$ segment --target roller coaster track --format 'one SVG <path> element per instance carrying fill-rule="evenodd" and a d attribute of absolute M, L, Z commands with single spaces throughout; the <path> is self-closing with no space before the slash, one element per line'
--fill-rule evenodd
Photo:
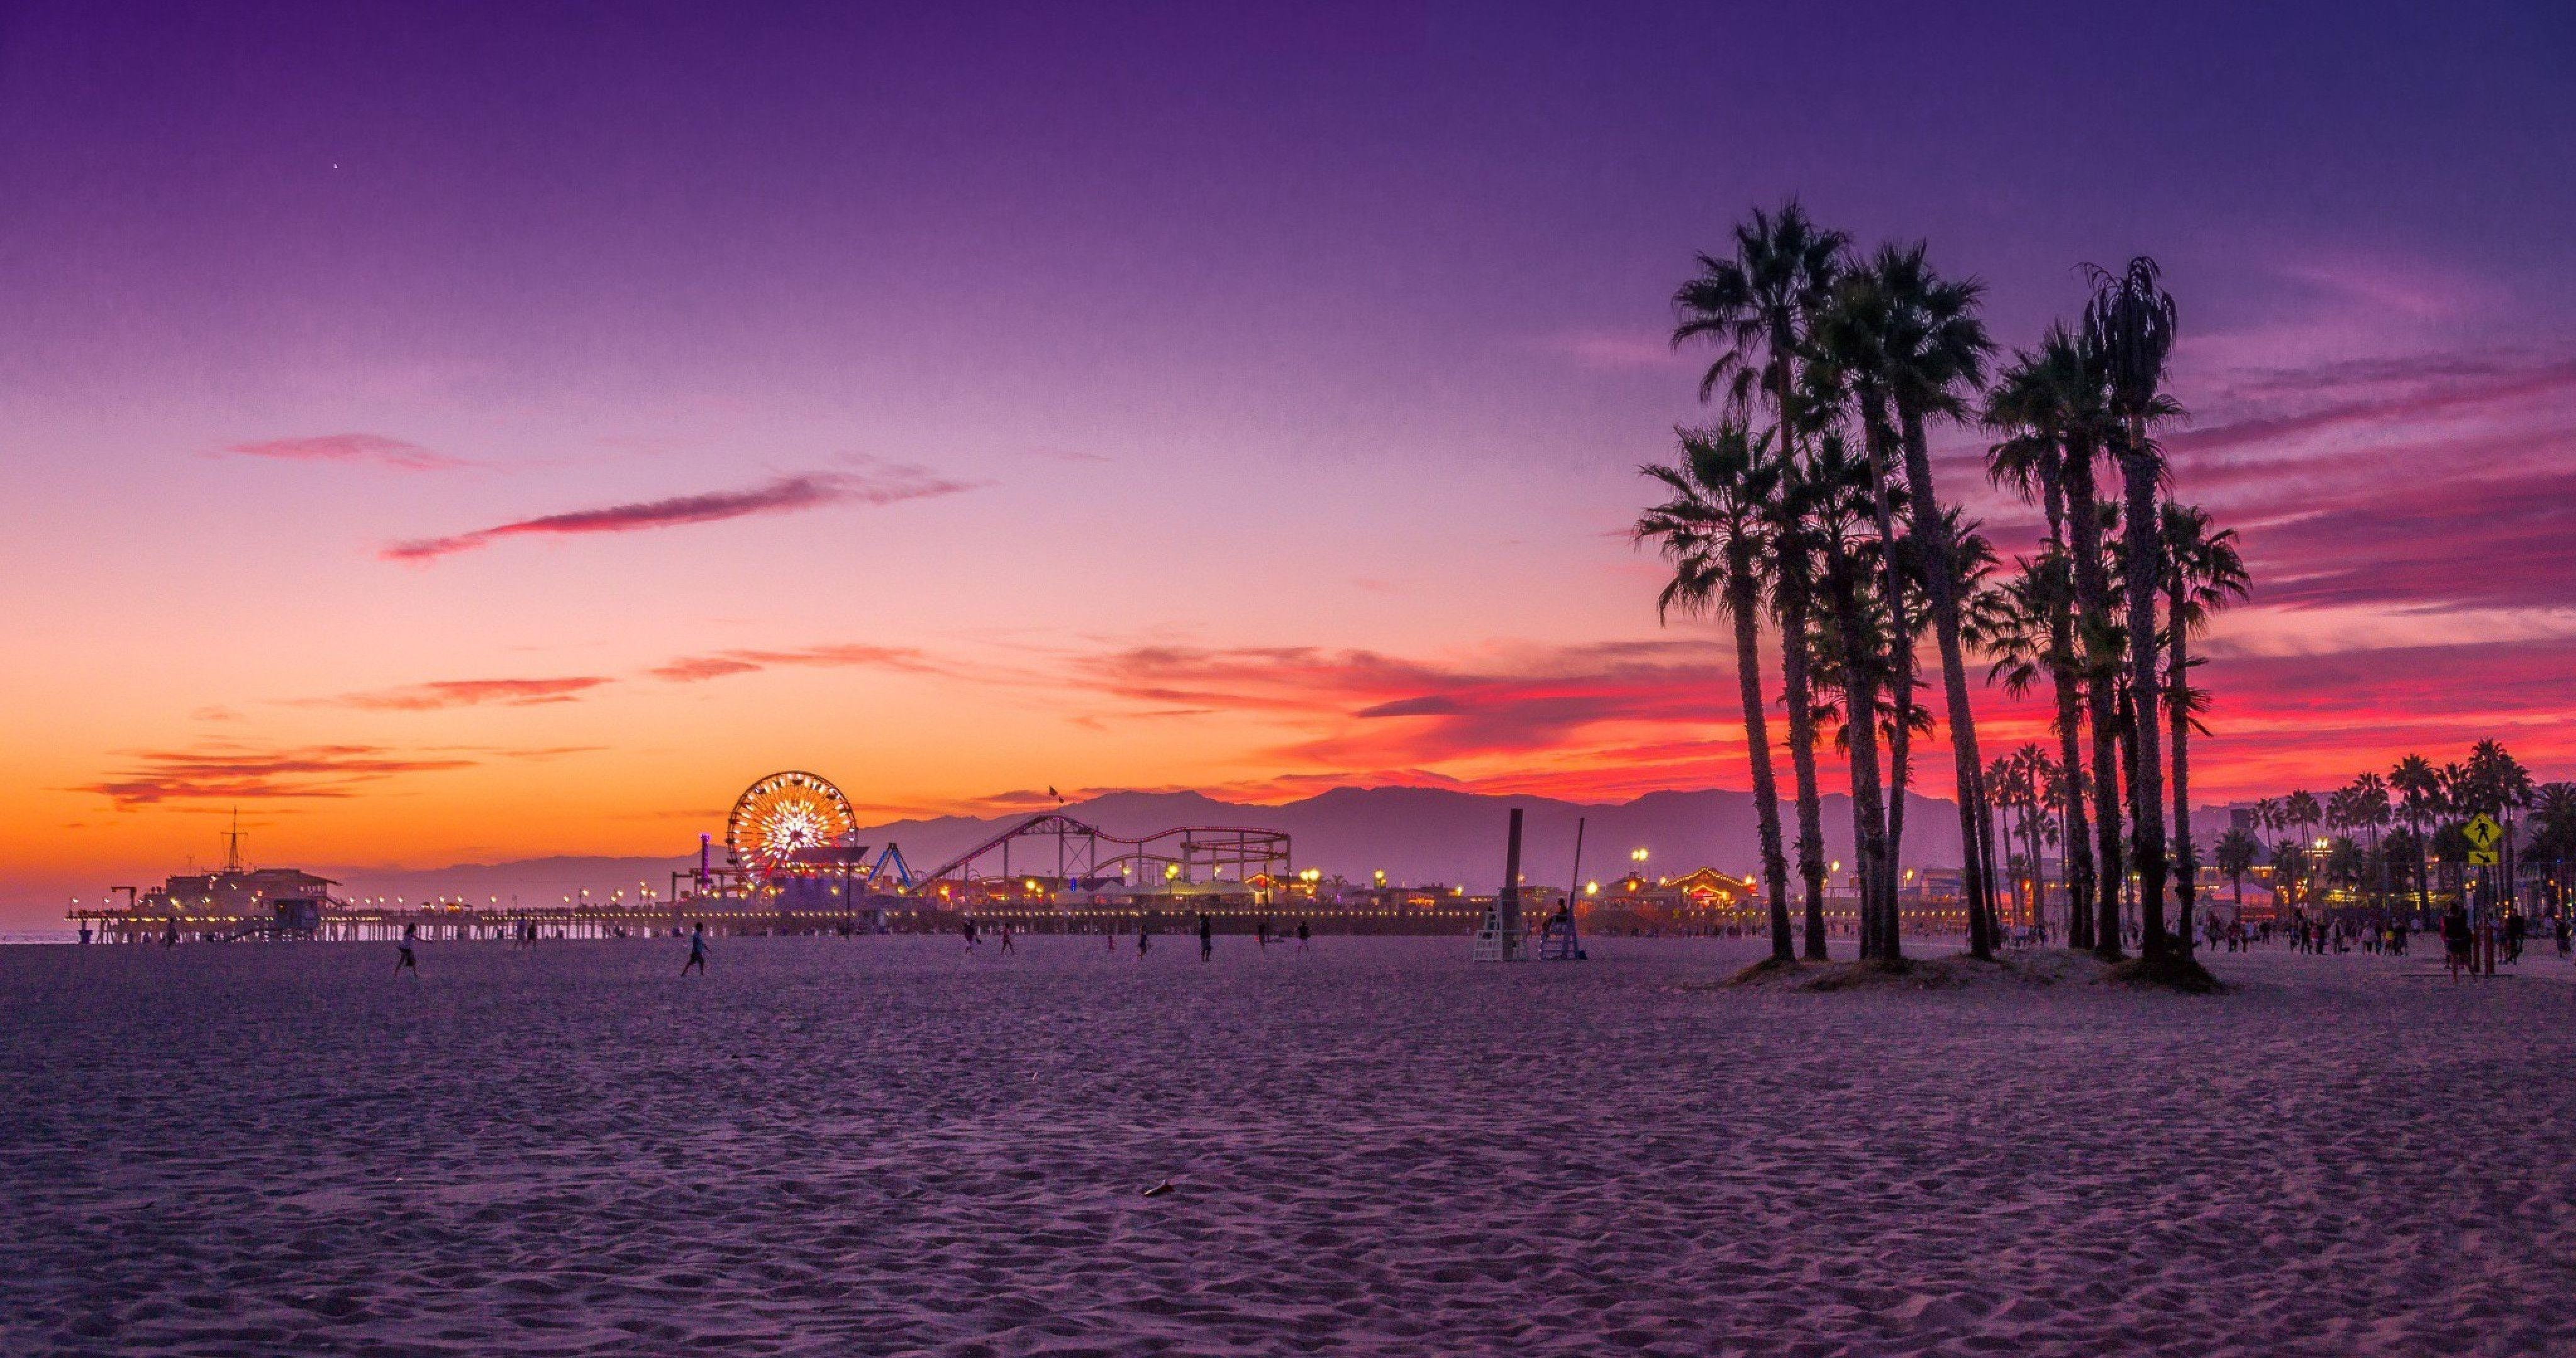
<path fill-rule="evenodd" d="M 1192 881 L 1203 867 L 1210 875 L 1229 865 L 1241 871 L 1252 865 L 1276 875 L 1287 871 L 1291 842 L 1285 832 L 1244 827 L 1198 826 L 1177 827 L 1135 838 L 1113 835 L 1058 811 L 1037 814 L 997 833 L 918 879 L 921 888 L 948 881 L 963 885 L 978 876 L 972 871 L 978 859 L 997 852 L 1003 855 L 1003 870 L 983 876 L 1009 876 L 1007 846 L 1018 840 L 1051 839 L 1057 846 L 1056 863 L 1049 876 L 1128 877 L 1132 869 L 1149 867 L 1158 870 L 1147 877 L 1158 882 L 1166 874 Z"/>

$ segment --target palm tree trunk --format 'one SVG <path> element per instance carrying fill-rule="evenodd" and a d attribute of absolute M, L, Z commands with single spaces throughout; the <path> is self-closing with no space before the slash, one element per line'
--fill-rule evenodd
<path fill-rule="evenodd" d="M 2150 959 L 2162 958 L 2166 950 L 2164 900 L 2166 877 L 2162 750 L 2158 708 L 2156 603 L 2158 582 L 2162 579 L 2161 518 L 2157 500 L 2158 467 L 2144 443 L 2144 429 L 2133 420 L 2121 458 L 2124 482 L 2128 629 L 2132 695 L 2137 711 L 2133 735 L 2137 752 L 2133 807 L 2132 842 L 2138 872 L 2142 952 Z"/>
<path fill-rule="evenodd" d="M 1813 961 L 1827 961 L 1823 908 L 1826 870 L 1815 754 L 1814 706 L 1810 674 L 1808 635 L 1809 609 L 1808 584 L 1802 573 L 1789 572 L 1774 583 L 1783 642 L 1783 674 L 1798 815 L 1797 868 L 1804 887 L 1805 957 Z"/>
<path fill-rule="evenodd" d="M 2084 794 L 2084 765 L 2079 749 L 2082 721 L 2082 696 L 2074 638 L 2074 620 L 2064 598 L 2053 590 L 2050 602 L 2051 662 L 2062 770 L 2062 876 L 2066 886 L 2069 913 L 2068 946 L 2082 948 L 2092 944 L 2093 868 Z M 2072 558 L 2065 531 L 2066 497 L 2062 476 L 2052 475 L 2043 483 L 2050 544 L 2071 569 Z"/>
<path fill-rule="evenodd" d="M 2195 949 L 2193 918 L 2196 896 L 2196 862 L 2189 818 L 2188 769 L 2188 740 L 2189 712 L 2184 700 L 2188 665 L 2187 638 L 2179 578 L 2170 597 L 2170 671 L 2175 885 L 2178 913 L 2176 936 L 2181 952 L 2188 957 Z"/>
<path fill-rule="evenodd" d="M 2034 769 L 2034 783 L 2025 806 L 2025 821 L 2030 847 L 2030 900 L 2027 924 L 2036 929 L 2044 917 L 2047 876 L 2044 854 L 2043 832 L 2046 828 L 2046 799 L 2044 790 L 2036 785 L 2037 774 Z"/>
<path fill-rule="evenodd" d="M 1740 696 L 1748 748 L 1764 875 L 1769 890 L 1773 961 L 1789 962 L 1795 959 L 1787 897 L 1787 874 L 1774 769 L 1768 736 L 1759 655 L 1759 614 L 1749 549 L 1738 549 L 1729 553 L 1728 593 L 1734 625 Z"/>
<path fill-rule="evenodd" d="M 1989 817 L 1982 793 L 1982 772 L 1962 643 L 1952 543 L 1935 493 L 1920 411 L 1902 410 L 1907 478 L 1941 663 L 1962 819 L 1963 860 L 1988 841 Z M 1963 865 L 1963 891 L 1967 898 L 1970 955 L 1989 958 L 1993 951 L 1991 905 L 1984 878 L 1972 862 Z"/>
<path fill-rule="evenodd" d="M 1871 673 L 1873 653 L 1847 563 L 1839 548 L 1831 548 L 1826 572 L 1831 594 L 1829 613 L 1843 644 L 1846 729 L 1855 827 L 1856 869 L 1861 886 L 1863 958 L 1893 961 L 1902 955 L 1892 896 L 1885 889 L 1885 817 L 1875 725 L 1876 686 Z"/>
<path fill-rule="evenodd" d="M 1870 462 L 1873 518 L 1881 545 L 1882 588 L 1886 596 L 1890 628 L 1891 689 L 1897 720 L 1890 734 L 1887 822 L 1887 899 L 1882 907 L 1892 919 L 1898 907 L 1895 895 L 1906 813 L 1905 796 L 1910 777 L 1910 753 L 1915 665 L 1902 562 L 1898 552 L 1889 486 L 1890 460 L 1886 446 L 1890 436 L 1883 399 L 1873 395 L 1865 399 L 1864 442 Z"/>
<path fill-rule="evenodd" d="M 2052 623 L 2053 644 L 2064 659 L 2053 676 L 2063 777 L 2061 817 L 2062 873 L 2068 896 L 2069 919 L 2068 946 L 2080 947 L 2091 945 L 2092 858 L 2083 787 L 2084 766 L 2079 748 L 2079 733 L 2082 726 L 2080 680 L 2072 671 L 2071 620 L 2062 608 Z"/>
<path fill-rule="evenodd" d="M 2102 568 L 2102 537 L 2093 470 L 2093 448 L 2079 440 L 2069 447 L 2066 462 L 2066 492 L 2073 543 L 2071 565 L 2078 612 L 2077 639 L 2085 665 L 2086 697 L 2093 744 L 2094 823 L 2098 851 L 2091 944 L 2106 961 L 2119 959 L 2118 903 L 2124 878 L 2121 850 L 2117 733 L 2113 712 L 2112 676 L 2099 653 L 2102 637 L 2108 633 L 2108 584 Z"/>
<path fill-rule="evenodd" d="M 1910 771 L 1910 704 L 1899 698 L 1898 720 L 1890 735 L 1887 850 L 1891 899 L 1887 907 L 1892 913 L 1896 907 L 1893 895 L 1901 875 L 1902 846 L 1906 811 L 1905 803 Z M 1894 682 L 1911 686 L 1913 669 L 1911 657 L 1901 655 L 1895 661 Z"/>
<path fill-rule="evenodd" d="M 2419 810 L 2408 818 L 2413 841 L 2411 852 L 2414 862 L 2414 876 L 2418 901 L 2417 924 L 2426 923 L 2430 918 L 2428 874 L 2426 864 L 2429 846 L 2423 835 L 2421 814 Z"/>

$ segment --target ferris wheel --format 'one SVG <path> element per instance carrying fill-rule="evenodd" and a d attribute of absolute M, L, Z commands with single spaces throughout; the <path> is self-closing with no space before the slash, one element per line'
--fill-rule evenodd
<path fill-rule="evenodd" d="M 800 851 L 841 845 L 856 828 L 855 816 L 845 796 L 829 781 L 808 772 L 788 771 L 765 776 L 744 791 L 729 814 L 725 843 L 733 859 L 744 867 L 769 877 L 793 865 Z"/>

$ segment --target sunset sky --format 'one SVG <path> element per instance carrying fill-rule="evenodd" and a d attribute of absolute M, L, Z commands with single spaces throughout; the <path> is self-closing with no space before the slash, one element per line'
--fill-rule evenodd
<path fill-rule="evenodd" d="M 9 620 L 0 924 L 210 857 L 235 806 L 268 862 L 422 865 L 556 853 L 683 853 L 755 775 L 810 767 L 878 816 L 1025 805 L 1031 790 L 1182 787 L 1273 801 L 1344 783 L 1413 782 L 1594 797 L 1745 783 L 1727 652 L 1709 623 L 1655 620 L 1659 565 L 1625 538 L 1706 357 L 1668 349 L 1671 290 L 1747 209 L 1792 196 L 1863 241 L 1926 238 L 1941 269 L 1986 280 L 1997 340 L 2023 346 L 2082 302 L 2077 264 L 2154 253 L 2183 309 L 2176 492 L 2243 530 L 2259 590 L 2208 642 L 2215 737 L 2196 748 L 2194 791 L 2211 800 L 2313 785 L 2497 735 L 2543 778 L 2576 777 L 2576 15 L 2553 4 L 2132 7 L 2069 25 L 2070 7 L 1638 6 L 927 7 L 0 4 L 0 584 Z M 1985 487 L 1975 430 L 1938 431 L 1945 483 L 2008 547 L 2028 544 L 2034 516 Z M 1997 696 L 1991 749 L 2041 730 Z"/>

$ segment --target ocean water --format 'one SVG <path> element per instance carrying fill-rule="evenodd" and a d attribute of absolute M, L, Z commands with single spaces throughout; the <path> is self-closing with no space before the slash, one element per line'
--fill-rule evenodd
<path fill-rule="evenodd" d="M 72 928 L 56 929 L 0 930 L 0 945 L 25 944 L 76 944 L 78 940 L 77 930 Z"/>

